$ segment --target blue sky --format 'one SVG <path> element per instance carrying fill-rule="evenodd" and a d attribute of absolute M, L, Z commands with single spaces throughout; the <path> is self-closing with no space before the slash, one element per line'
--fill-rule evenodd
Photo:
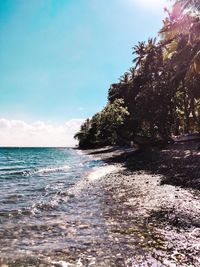
<path fill-rule="evenodd" d="M 33 0 L 0 0 L 0 117 L 9 120 L 21 120 L 30 123 L 38 120 L 47 123 L 61 124 L 72 119 L 88 118 L 98 111 L 106 104 L 108 89 L 111 83 L 116 82 L 121 75 L 130 67 L 133 58 L 131 49 L 138 41 L 147 40 L 147 38 L 156 36 L 165 15 L 163 10 L 166 0 Z"/>

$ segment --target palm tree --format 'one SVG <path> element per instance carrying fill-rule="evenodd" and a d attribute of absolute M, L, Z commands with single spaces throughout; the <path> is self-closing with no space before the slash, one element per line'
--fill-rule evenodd
<path fill-rule="evenodd" d="M 176 4 L 180 4 L 180 6 L 184 9 L 190 9 L 198 11 L 200 11 L 200 4 L 199 0 L 176 0 L 175 3 Z"/>

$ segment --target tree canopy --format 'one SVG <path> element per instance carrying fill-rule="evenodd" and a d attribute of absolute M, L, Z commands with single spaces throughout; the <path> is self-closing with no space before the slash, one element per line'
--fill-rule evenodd
<path fill-rule="evenodd" d="M 112 103 L 107 104 L 105 108 L 100 112 L 95 114 L 91 119 L 87 119 L 81 127 L 80 131 L 74 137 L 79 140 L 79 146 L 82 148 L 94 147 L 95 146 L 110 145 L 108 144 L 114 145 L 120 143 L 123 138 L 122 129 L 126 119 L 130 115 L 126 107 L 124 107 L 124 99 L 117 99 Z"/>
<path fill-rule="evenodd" d="M 200 4 L 199 0 L 178 0 L 173 2 L 171 10 L 165 9 L 167 16 L 163 22 L 163 26 L 159 32 L 159 39 L 151 38 L 146 42 L 140 42 L 133 47 L 133 66 L 122 76 L 118 82 L 111 85 L 108 92 L 108 104 L 102 111 L 96 114 L 82 125 L 80 132 L 75 136 L 79 141 L 79 145 L 84 147 L 95 145 L 116 144 L 132 140 L 139 135 L 148 137 L 154 140 L 158 139 L 167 140 L 170 136 L 175 135 L 200 131 Z"/>

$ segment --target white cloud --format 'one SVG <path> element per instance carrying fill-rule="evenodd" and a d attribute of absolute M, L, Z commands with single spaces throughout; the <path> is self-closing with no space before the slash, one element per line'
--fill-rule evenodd
<path fill-rule="evenodd" d="M 6 129 L 10 127 L 10 121 L 9 121 L 5 119 L 0 119 L 0 129 L 5 129 L 6 127 Z"/>
<path fill-rule="evenodd" d="M 27 123 L 23 121 L 19 120 L 8 120 L 4 118 L 0 118 L 0 146 L 51 146 L 72 146 L 76 145 L 76 141 L 73 138 L 74 135 L 79 129 L 84 120 L 82 119 L 72 119 L 61 125 L 55 126 L 55 125 L 39 121 L 32 123 Z"/>

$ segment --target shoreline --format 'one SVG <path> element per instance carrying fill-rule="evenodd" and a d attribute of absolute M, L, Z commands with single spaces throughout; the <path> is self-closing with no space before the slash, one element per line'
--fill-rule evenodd
<path fill-rule="evenodd" d="M 25 249 L 18 249 L 15 242 L 16 249 L 11 254 L 8 245 L 4 245 L 5 249 L 1 253 L 0 265 L 7 267 L 25 266 L 52 267 L 64 266 L 131 267 L 155 266 L 160 267 L 200 267 L 200 261 L 199 253 L 200 249 L 200 191 L 194 188 L 194 181 L 198 181 L 198 176 L 195 176 L 199 165 L 199 152 L 191 144 L 187 146 L 168 146 L 161 150 L 135 151 L 129 148 L 115 147 L 109 147 L 92 150 L 82 151 L 78 161 L 81 165 L 83 171 L 77 175 L 78 179 L 62 189 L 55 192 L 50 199 L 55 206 L 41 206 L 39 214 L 16 218 L 20 223 L 19 227 L 11 220 L 5 229 L 5 244 L 10 241 L 6 237 L 12 237 L 13 233 L 17 234 L 14 240 L 19 245 L 23 244 Z M 172 184 L 171 178 L 175 176 L 175 182 L 188 178 L 189 183 L 185 185 L 186 189 Z M 33 239 L 26 240 L 27 233 L 33 233 Z M 190 177 L 187 171 L 189 165 Z M 55 242 L 52 246 L 52 238 Z M 79 169 L 79 164 L 75 165 Z M 63 179 L 67 179 L 64 174 Z"/>
<path fill-rule="evenodd" d="M 137 255 L 129 258 L 124 254 L 123 260 L 129 260 L 135 266 L 139 266 L 144 262 L 158 266 L 200 266 L 200 258 L 199 254 L 200 248 L 200 201 L 199 180 L 195 179 L 196 171 L 194 167 L 200 160 L 199 151 L 196 151 L 196 144 L 187 144 L 169 145 L 162 150 L 144 151 L 136 151 L 110 147 L 98 149 L 83 150 L 83 153 L 91 155 L 96 159 L 104 161 L 106 164 L 116 166 L 118 172 L 112 172 L 100 177 L 92 182 L 98 187 L 103 188 L 108 205 L 103 207 L 104 213 L 106 213 L 108 230 L 113 238 L 116 236 L 121 241 L 125 239 L 128 245 L 130 240 L 139 240 L 136 246 Z M 185 169 L 180 173 L 180 169 L 184 164 L 187 168 L 188 161 L 192 161 L 193 169 L 189 168 L 190 176 L 186 182 L 188 173 Z M 181 166 L 175 165 L 179 159 L 181 163 Z M 108 211 L 111 211 L 111 215 L 107 215 Z"/>

